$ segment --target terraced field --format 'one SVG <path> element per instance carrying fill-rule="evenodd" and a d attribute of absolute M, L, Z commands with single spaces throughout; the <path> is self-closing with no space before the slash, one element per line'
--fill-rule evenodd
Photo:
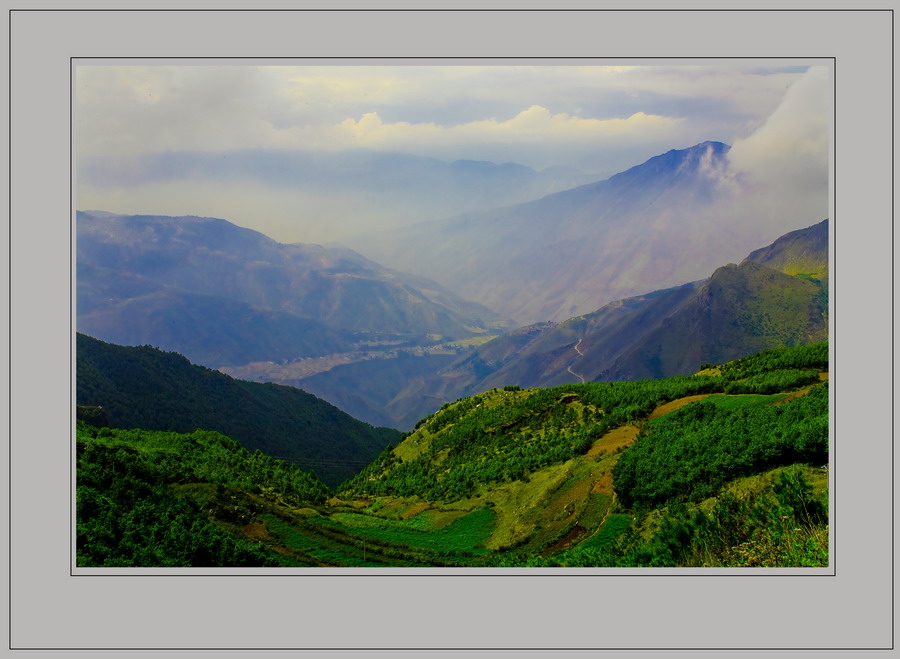
<path fill-rule="evenodd" d="M 408 497 L 332 498 L 319 508 L 265 515 L 255 536 L 277 552 L 286 566 L 357 567 L 435 567 L 488 566 L 496 564 L 499 556 L 508 550 L 543 556 L 568 556 L 574 548 L 593 549 L 607 546 L 629 527 L 633 515 L 616 511 L 612 469 L 622 452 L 638 438 L 644 425 L 698 401 L 708 400 L 729 410 L 771 404 L 787 398 L 787 394 L 766 395 L 736 394 L 690 395 L 658 406 L 645 420 L 617 427 L 597 439 L 582 457 L 538 470 L 528 479 L 479 490 L 474 497 L 453 502 L 429 501 Z M 806 391 L 789 394 L 792 399 Z"/>

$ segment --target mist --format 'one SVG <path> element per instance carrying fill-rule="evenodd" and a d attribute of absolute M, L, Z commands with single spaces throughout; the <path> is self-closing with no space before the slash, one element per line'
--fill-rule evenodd
<path fill-rule="evenodd" d="M 76 69 L 75 111 L 76 207 L 117 213 L 215 216 L 261 231 L 282 242 L 332 243 L 380 230 L 389 230 L 535 199 L 547 194 L 606 178 L 664 152 L 715 139 L 732 145 L 729 171 L 721 173 L 722 185 L 740 196 L 724 212 L 758 225 L 760 241 L 777 236 L 785 224 L 815 223 L 827 214 L 830 69 L 789 65 L 590 66 L 297 67 L 85 66 Z"/>
<path fill-rule="evenodd" d="M 810 226 L 829 217 L 829 180 L 831 132 L 831 75 L 827 67 L 812 67 L 788 90 L 782 102 L 761 127 L 745 138 L 736 140 L 728 154 L 733 180 L 740 181 L 741 193 L 735 208 L 740 220 L 755 222 L 764 233 L 763 244 L 788 230 Z"/>

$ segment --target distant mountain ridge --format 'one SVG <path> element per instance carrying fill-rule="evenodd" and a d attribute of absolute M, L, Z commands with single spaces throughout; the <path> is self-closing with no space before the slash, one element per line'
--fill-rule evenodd
<path fill-rule="evenodd" d="M 182 352 L 208 365 L 242 364 L 254 360 L 273 360 L 314 356 L 349 350 L 362 332 L 369 340 L 429 340 L 470 337 L 490 326 L 506 327 L 505 321 L 485 307 L 465 301 L 422 277 L 388 270 L 350 250 L 311 245 L 278 243 L 258 232 L 215 218 L 139 216 L 83 212 L 77 213 L 77 306 L 79 331 L 127 344 L 149 343 Z M 251 350 L 241 346 L 252 339 L 257 344 Z"/>
<path fill-rule="evenodd" d="M 272 189 L 277 194 L 287 189 L 301 197 L 307 219 L 325 223 L 336 205 L 340 213 L 360 216 L 361 222 L 380 222 L 382 226 L 401 226 L 487 208 L 526 201 L 592 180 L 584 174 L 570 168 L 558 167 L 540 171 L 512 162 L 499 163 L 467 159 L 448 161 L 405 153 L 383 153 L 359 149 L 336 152 L 316 151 L 242 149 L 216 153 L 173 151 L 150 154 L 137 158 L 107 158 L 90 160 L 79 166 L 79 179 L 89 185 L 96 181 L 125 187 L 190 180 L 202 184 L 209 180 L 234 181 L 236 185 L 255 181 Z"/>
<path fill-rule="evenodd" d="M 533 201 L 371 236 L 348 244 L 381 263 L 431 278 L 468 299 L 472 299 L 524 324 L 548 320 L 559 321 L 600 308 L 605 303 L 702 278 L 723 262 L 736 260 L 773 237 L 765 234 L 759 223 L 731 217 L 740 208 L 733 203 L 741 181 L 728 167 L 728 145 L 718 142 L 705 142 L 689 148 L 671 150 L 605 180 L 554 193 Z"/>

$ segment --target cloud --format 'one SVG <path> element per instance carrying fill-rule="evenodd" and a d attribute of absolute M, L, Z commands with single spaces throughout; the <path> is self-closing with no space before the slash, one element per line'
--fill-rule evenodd
<path fill-rule="evenodd" d="M 732 168 L 747 186 L 753 205 L 762 221 L 776 221 L 780 218 L 795 218 L 804 227 L 827 218 L 831 129 L 832 85 L 829 67 L 811 67 L 787 92 L 782 102 L 757 130 L 747 137 L 735 141 L 728 155 Z"/>
<path fill-rule="evenodd" d="M 613 144 L 625 141 L 642 143 L 675 138 L 683 121 L 679 119 L 637 112 L 626 118 L 602 119 L 581 118 L 564 113 L 554 113 L 541 105 L 533 105 L 505 120 L 487 119 L 447 127 L 436 123 L 384 122 L 377 113 L 366 113 L 357 119 L 351 118 L 318 133 L 318 139 L 306 143 L 316 148 L 374 148 L 436 156 L 482 158 L 490 153 L 493 147 L 503 146 L 508 158 L 511 148 L 515 153 L 524 154 L 538 147 L 558 150 L 560 161 L 541 164 L 567 165 L 571 149 L 596 149 L 599 144 Z"/>
<path fill-rule="evenodd" d="M 660 122 L 665 118 L 670 129 L 678 122 L 683 147 L 704 139 L 730 140 L 741 129 L 766 116 L 778 102 L 787 81 L 797 77 L 794 71 L 760 73 L 747 67 L 723 66 L 296 66 L 80 66 L 76 67 L 76 152 L 87 156 L 182 150 L 343 148 L 364 140 L 385 149 L 401 149 L 421 138 L 448 147 L 452 140 L 487 136 L 505 154 L 515 134 L 547 138 L 544 151 L 549 154 L 576 143 L 579 135 L 610 138 L 612 152 L 618 148 L 615 140 L 628 130 L 644 144 L 656 139 L 661 150 L 672 146 L 673 133 Z M 483 144 L 481 158 L 496 160 Z M 537 161 L 522 163 L 538 168 L 551 164 Z"/>
<path fill-rule="evenodd" d="M 745 139 L 736 139 L 729 154 L 732 165 L 754 181 L 768 185 L 782 185 L 803 189 L 820 189 L 827 184 L 831 125 L 830 73 L 826 67 L 813 67 L 788 90 L 783 101 L 759 129 Z"/>
<path fill-rule="evenodd" d="M 148 212 L 164 204 L 166 213 L 219 214 L 235 220 L 238 208 L 249 225 L 257 208 L 260 225 L 278 218 L 283 228 L 321 217 L 321 228 L 354 215 L 360 225 L 376 200 L 355 201 L 329 212 L 316 168 L 322 153 L 336 154 L 348 149 L 411 154 L 445 161 L 466 160 L 519 163 L 538 170 L 555 166 L 576 168 L 598 181 L 664 152 L 712 139 L 732 144 L 732 164 L 748 185 L 779 191 L 758 215 L 773 218 L 788 207 L 812 216 L 798 206 L 801 196 L 821 208 L 824 124 L 819 100 L 822 72 L 806 74 L 796 67 L 722 64 L 695 66 L 251 66 L 77 66 L 75 73 L 75 142 L 77 197 L 91 206 L 124 212 Z M 716 172 L 726 184 L 735 185 L 725 172 Z M 290 197 L 284 188 L 304 188 Z"/>

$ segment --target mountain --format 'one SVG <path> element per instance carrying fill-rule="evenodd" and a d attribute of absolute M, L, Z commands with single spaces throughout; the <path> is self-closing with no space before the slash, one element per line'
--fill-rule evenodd
<path fill-rule="evenodd" d="M 189 434 L 77 426 L 76 556 L 79 566 L 492 567 L 828 567 L 829 346 L 827 342 L 769 351 L 719 365 L 701 375 L 634 382 L 573 384 L 541 389 L 506 387 L 444 405 L 395 446 L 388 447 L 362 471 L 330 493 L 308 474 L 259 454 L 251 454 L 221 434 L 199 429 Z"/>
<path fill-rule="evenodd" d="M 719 266 L 709 278 L 612 302 L 593 312 L 558 323 L 544 322 L 522 327 L 455 354 L 398 355 L 390 360 L 357 360 L 296 378 L 288 367 L 260 365 L 223 369 L 236 377 L 265 379 L 303 388 L 370 423 L 410 430 L 418 420 L 446 402 L 505 385 L 550 386 L 575 382 L 654 378 L 693 373 L 703 364 L 729 360 L 770 348 L 819 340 L 827 337 L 828 221 L 790 233 L 766 247 L 753 252 L 739 265 Z"/>
<path fill-rule="evenodd" d="M 376 428 L 357 420 L 330 404 L 298 389 L 281 385 L 246 382 L 189 362 L 185 357 L 148 346 L 128 347 L 115 345 L 78 333 L 76 341 L 76 404 L 81 406 L 102 408 L 107 423 L 113 427 L 188 432 L 200 429 L 221 432 L 238 441 L 246 448 L 294 462 L 317 473 L 324 482 L 332 486 L 354 474 L 380 453 L 386 444 L 398 442 L 402 434 L 389 428 Z"/>
<path fill-rule="evenodd" d="M 236 226 L 222 219 L 189 217 L 125 216 L 94 212 L 77 213 L 77 329 L 126 344 L 151 343 L 167 349 L 178 349 L 211 366 L 246 364 L 251 361 L 295 359 L 351 351 L 364 344 L 412 342 L 426 344 L 475 336 L 492 326 L 505 327 L 507 323 L 485 307 L 465 301 L 421 277 L 388 270 L 350 250 L 300 244 L 281 244 L 255 231 Z"/>
<path fill-rule="evenodd" d="M 460 354 L 427 354 L 419 356 L 401 353 L 390 359 L 370 359 L 337 366 L 301 379 L 282 379 L 281 383 L 296 386 L 336 405 L 353 416 L 374 425 L 382 425 L 405 430 L 411 429 L 420 418 L 440 405 L 444 399 L 435 398 L 427 401 L 421 400 L 419 393 L 422 387 L 439 372 L 457 359 Z"/>
<path fill-rule="evenodd" d="M 696 372 L 705 363 L 719 363 L 771 348 L 824 340 L 828 332 L 828 220 L 811 227 L 786 234 L 768 246 L 754 251 L 738 265 L 731 264 L 717 268 L 708 279 L 615 301 L 594 312 L 559 323 L 539 323 L 510 332 L 478 347 L 473 353 L 462 357 L 425 383 L 413 383 L 403 395 L 423 401 L 423 413 L 432 400 L 450 400 L 507 385 L 549 386 L 571 382 L 627 380 L 675 376 Z"/>
<path fill-rule="evenodd" d="M 287 313 L 256 307 L 240 301 L 215 296 L 188 293 L 141 275 L 99 267 L 82 262 L 78 266 L 77 297 L 78 327 L 89 335 L 102 337 L 112 343 L 132 345 L 158 345 L 182 354 L 194 362 L 213 367 L 261 361 L 294 359 L 299 355 L 316 357 L 352 351 L 354 347 L 353 334 L 331 328 L 321 322 Z"/>
<path fill-rule="evenodd" d="M 559 321 L 597 309 L 612 301 L 702 278 L 722 263 L 734 260 L 773 237 L 765 234 L 762 224 L 741 217 L 740 179 L 730 171 L 727 158 L 728 146 L 719 142 L 705 142 L 687 149 L 671 150 L 608 179 L 545 196 L 534 201 L 374 235 L 347 244 L 388 266 L 430 277 L 465 298 L 474 300 L 524 324 L 542 321 Z"/>
<path fill-rule="evenodd" d="M 815 279 L 827 287 L 828 283 L 828 222 L 826 220 L 811 227 L 790 232 L 779 238 L 770 245 L 754 251 L 747 256 L 747 260 L 762 264 L 787 274 Z"/>

